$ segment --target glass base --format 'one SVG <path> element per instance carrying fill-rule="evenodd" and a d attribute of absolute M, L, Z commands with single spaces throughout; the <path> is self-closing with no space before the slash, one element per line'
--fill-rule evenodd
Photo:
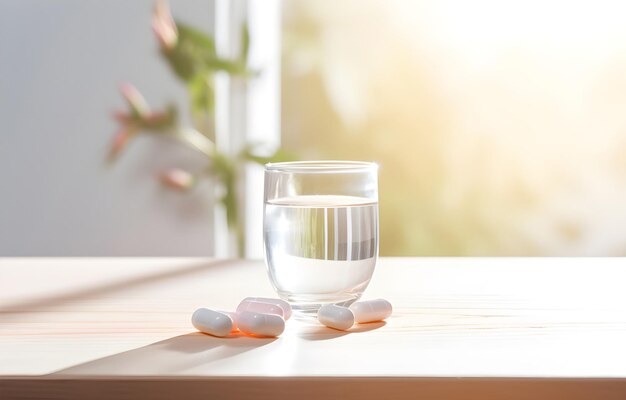
<path fill-rule="evenodd" d="M 293 313 L 293 318 L 306 321 L 317 320 L 317 316 L 319 308 L 325 305 L 332 304 L 348 307 L 360 298 L 363 293 L 355 293 L 345 294 L 340 296 L 334 295 L 331 297 L 316 295 L 298 295 L 282 293 L 278 293 L 282 299 L 290 303 Z"/>

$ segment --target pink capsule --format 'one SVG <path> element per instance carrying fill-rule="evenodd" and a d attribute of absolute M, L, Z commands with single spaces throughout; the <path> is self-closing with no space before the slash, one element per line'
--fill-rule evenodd
<path fill-rule="evenodd" d="M 292 314 L 292 309 L 289 303 L 283 300 L 279 299 L 270 298 L 256 297 L 247 297 L 241 302 L 247 301 L 251 301 L 272 304 L 281 307 L 283 310 L 283 316 L 285 320 L 288 320 Z"/>
<path fill-rule="evenodd" d="M 248 300 L 244 300 L 238 305 L 236 312 L 239 313 L 246 311 L 257 313 L 277 315 L 284 319 L 284 313 L 283 309 L 277 305 L 272 304 L 264 302 L 260 302 Z"/>

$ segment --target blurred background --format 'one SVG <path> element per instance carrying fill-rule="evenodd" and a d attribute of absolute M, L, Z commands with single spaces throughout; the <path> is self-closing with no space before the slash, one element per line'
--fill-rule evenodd
<path fill-rule="evenodd" d="M 373 159 L 380 164 L 381 255 L 626 255 L 626 26 L 621 18 L 626 11 L 624 2 L 568 1 L 346 1 L 338 2 L 301 0 L 284 3 L 282 142 L 306 158 Z"/>
<path fill-rule="evenodd" d="M 205 187 L 182 195 L 163 189 L 153 175 L 176 162 L 191 167 L 204 161 L 191 150 L 139 136 L 115 165 L 107 166 L 106 158 L 113 135 L 118 128 L 111 114 L 125 105 L 118 89 L 121 82 L 132 81 L 154 106 L 163 106 L 171 101 L 185 106 L 188 102 L 185 92 L 159 57 L 158 44 L 151 29 L 151 18 L 154 2 L 150 0 L 125 1 L 75 0 L 0 0 L 0 122 L 0 256 L 208 255 L 213 253 L 211 192 Z M 194 25 L 211 30 L 214 23 L 212 3 L 208 1 L 176 0 L 171 3 L 178 17 Z"/>
<path fill-rule="evenodd" d="M 309 0 L 271 1 L 256 9 L 242 0 L 227 6 L 232 13 L 223 12 L 224 2 L 178 0 L 169 2 L 175 18 L 213 34 L 219 24 L 234 25 L 233 14 L 251 23 L 250 46 L 259 55 L 273 54 L 271 40 L 281 52 L 256 64 L 261 77 L 245 86 L 231 85 L 224 96 L 216 95 L 217 106 L 229 104 L 229 119 L 245 120 L 246 131 L 264 131 L 260 136 L 302 159 L 348 159 L 376 161 L 380 166 L 380 254 L 384 256 L 506 256 L 626 256 L 626 23 L 626 4 L 620 1 L 453 1 Z M 104 162 L 116 124 L 110 112 L 125 105 L 117 90 L 119 82 L 132 81 L 155 108 L 174 102 L 189 107 L 185 93 L 160 58 L 150 25 L 153 1 L 0 1 L 0 183 L 0 255 L 101 256 L 112 255 L 211 255 L 219 253 L 212 185 L 206 181 L 183 193 L 164 189 L 154 175 L 175 165 L 193 169 L 206 162 L 197 152 L 148 137 L 138 137 L 116 164 L 107 167 Z M 245 213 L 246 257 L 261 257 L 258 188 L 240 184 Z M 269 85 L 272 109 L 254 114 L 249 98 L 255 86 Z M 280 117 L 276 124 L 265 122 L 262 116 L 274 113 Z M 267 81 L 273 70 L 281 79 Z M 249 105 L 241 112 L 237 99 Z"/>

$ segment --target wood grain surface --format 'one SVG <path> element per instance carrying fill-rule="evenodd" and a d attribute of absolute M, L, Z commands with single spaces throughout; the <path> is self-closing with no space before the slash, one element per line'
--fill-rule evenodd
<path fill-rule="evenodd" d="M 257 339 L 235 334 L 228 338 L 217 338 L 194 332 L 189 316 L 198 306 L 232 311 L 245 296 L 274 296 L 261 261 L 197 259 L 80 259 L 0 259 L 0 398 L 86 398 L 137 397 L 164 398 L 183 393 L 187 397 L 280 399 L 285 398 L 417 398 L 547 398 L 626 398 L 626 260 L 622 258 L 382 258 L 364 298 L 387 298 L 394 306 L 394 314 L 387 322 L 359 325 L 348 332 L 335 331 L 310 322 L 288 321 L 286 332 L 277 339 Z"/>

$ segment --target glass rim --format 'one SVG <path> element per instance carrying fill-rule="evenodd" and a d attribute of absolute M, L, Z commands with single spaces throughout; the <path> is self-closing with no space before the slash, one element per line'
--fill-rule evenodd
<path fill-rule="evenodd" d="M 265 170 L 272 172 L 295 173 L 342 173 L 363 172 L 374 171 L 378 169 L 378 164 L 373 162 L 359 161 L 329 160 L 318 160 L 316 161 L 298 161 L 269 163 L 265 164 Z"/>

